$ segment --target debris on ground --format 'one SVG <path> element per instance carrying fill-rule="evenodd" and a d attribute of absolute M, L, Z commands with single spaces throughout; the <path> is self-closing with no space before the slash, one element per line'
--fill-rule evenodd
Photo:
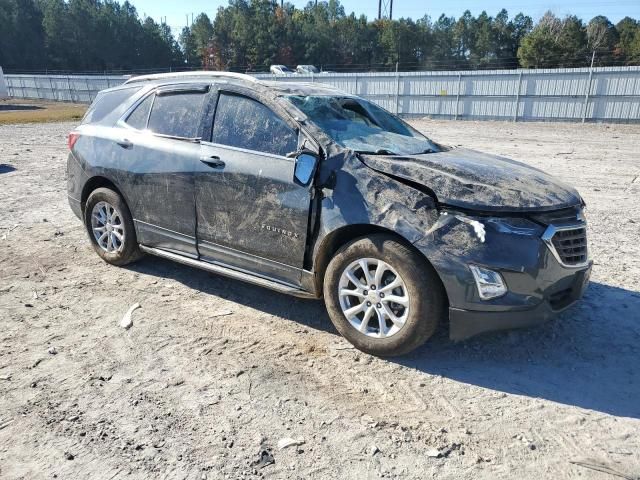
<path fill-rule="evenodd" d="M 429 448 L 425 453 L 427 457 L 434 458 L 439 458 L 443 455 L 442 454 L 439 449 L 433 448 Z"/>
<path fill-rule="evenodd" d="M 304 444 L 305 440 L 302 438 L 295 439 L 286 437 L 279 440 L 277 445 L 279 450 L 281 450 L 294 446 L 299 446 Z"/>
<path fill-rule="evenodd" d="M 569 463 L 585 468 L 596 471 L 604 473 L 627 480 L 640 480 L 640 475 L 635 475 L 628 473 L 626 473 L 618 469 L 600 462 L 592 460 L 570 460 Z"/>
<path fill-rule="evenodd" d="M 275 463 L 275 460 L 272 454 L 267 450 L 262 450 L 259 454 L 258 459 L 254 461 L 252 465 L 256 468 L 260 469 Z"/>
<path fill-rule="evenodd" d="M 135 303 L 137 304 L 132 305 L 129 309 L 125 314 L 120 323 L 121 328 L 127 329 L 127 330 L 133 326 L 133 321 L 132 316 L 133 312 L 141 307 L 140 303 Z"/>

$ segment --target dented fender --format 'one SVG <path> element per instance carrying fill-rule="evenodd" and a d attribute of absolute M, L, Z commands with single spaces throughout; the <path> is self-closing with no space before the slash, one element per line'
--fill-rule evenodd
<path fill-rule="evenodd" d="M 320 213 L 315 238 L 315 251 L 321 250 L 325 240 L 334 232 L 348 226 L 369 225 L 395 232 L 411 243 L 417 242 L 434 225 L 439 216 L 434 199 L 427 194 L 403 184 L 364 165 L 353 151 L 340 150 L 335 152 L 321 163 L 316 182 L 319 192 Z"/>

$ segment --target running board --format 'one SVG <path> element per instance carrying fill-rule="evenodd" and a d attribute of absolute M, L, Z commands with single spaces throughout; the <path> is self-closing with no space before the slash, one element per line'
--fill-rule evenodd
<path fill-rule="evenodd" d="M 140 250 L 146 253 L 210 272 L 216 274 L 239 280 L 286 294 L 301 298 L 316 299 L 314 295 L 304 290 L 288 285 L 222 266 L 184 256 L 160 249 L 139 245 Z"/>

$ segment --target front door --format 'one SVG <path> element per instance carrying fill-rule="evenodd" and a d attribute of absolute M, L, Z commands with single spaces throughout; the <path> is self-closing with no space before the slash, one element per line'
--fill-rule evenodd
<path fill-rule="evenodd" d="M 303 187 L 294 182 L 295 159 L 286 156 L 297 150 L 299 134 L 298 130 L 270 107 L 258 101 L 242 89 L 230 87 L 218 93 L 210 141 L 201 144 L 201 162 L 195 178 L 198 250 L 202 259 L 259 275 L 296 286 L 300 284 L 305 250 L 310 204 L 310 187 Z"/>

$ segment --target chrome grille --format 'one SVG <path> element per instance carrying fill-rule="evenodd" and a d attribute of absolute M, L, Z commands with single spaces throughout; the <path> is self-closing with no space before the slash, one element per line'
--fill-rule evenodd
<path fill-rule="evenodd" d="M 565 226 L 560 227 L 553 225 L 549 226 L 543 237 L 545 241 L 554 254 L 556 258 L 562 265 L 572 267 L 585 265 L 588 261 L 588 251 L 586 229 L 586 224 L 579 224 L 581 225 Z"/>

